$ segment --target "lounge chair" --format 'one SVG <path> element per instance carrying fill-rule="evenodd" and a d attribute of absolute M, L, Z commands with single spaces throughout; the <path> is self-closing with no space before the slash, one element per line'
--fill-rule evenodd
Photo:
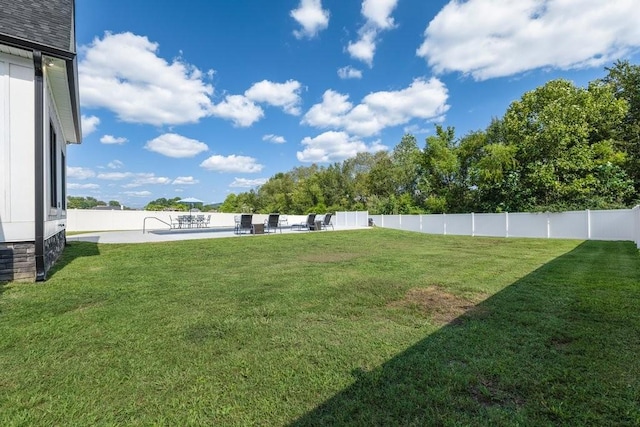
<path fill-rule="evenodd" d="M 331 222 L 332 214 L 330 213 L 328 213 L 324 215 L 324 218 L 321 225 L 321 229 L 328 229 L 328 226 L 331 226 L 333 231 L 334 229 L 334 227 L 332 223 Z"/>
<path fill-rule="evenodd" d="M 306 222 L 297 224 L 294 224 L 291 226 L 292 230 L 295 229 L 300 230 L 305 229 L 311 231 L 311 230 L 315 230 L 315 220 L 316 214 L 314 213 L 309 213 L 307 217 Z"/>
<path fill-rule="evenodd" d="M 240 220 L 239 222 L 236 226 L 236 234 L 243 234 L 243 231 L 248 231 L 249 233 L 253 233 L 253 229 L 252 218 L 253 214 L 243 214 L 240 216 Z"/>
<path fill-rule="evenodd" d="M 265 222 L 265 232 L 270 233 L 272 229 L 275 233 L 279 227 L 282 234 L 282 230 L 280 226 L 279 219 L 280 215 L 278 213 L 272 214 L 274 213 L 270 214 L 268 218 Z"/>

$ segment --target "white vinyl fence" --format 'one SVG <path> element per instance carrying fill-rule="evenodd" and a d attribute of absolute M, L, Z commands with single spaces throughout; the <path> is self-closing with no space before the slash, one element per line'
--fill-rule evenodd
<path fill-rule="evenodd" d="M 73 232 L 94 231 L 156 230 L 167 229 L 171 223 L 175 222 L 177 215 L 183 215 L 187 212 L 144 211 L 140 210 L 102 210 L 80 209 L 68 209 L 66 229 Z M 367 227 L 369 216 L 367 211 L 358 211 L 356 212 L 337 212 L 331 219 L 332 224 L 336 227 L 348 228 Z M 198 212 L 197 215 L 211 216 L 209 223 L 212 228 L 234 227 L 235 223 L 234 218 L 241 213 L 214 213 Z M 307 215 L 289 215 L 281 214 L 280 219 L 285 221 L 285 226 L 306 222 Z M 262 223 L 268 218 L 268 214 L 253 214 L 253 223 Z M 316 220 L 324 220 L 324 213 L 318 213 Z"/>
<path fill-rule="evenodd" d="M 345 228 L 366 227 L 371 219 L 376 226 L 433 234 L 505 237 L 557 238 L 605 240 L 632 240 L 640 249 L 640 205 L 632 209 L 616 210 L 593 210 L 556 213 L 441 214 L 419 215 L 369 215 L 367 211 L 345 212 L 336 212 L 332 220 L 333 226 Z M 167 228 L 172 218 L 185 212 L 128 211 L 118 210 L 85 210 L 69 209 L 67 213 L 67 231 L 142 230 L 144 225 L 147 230 Z M 210 223 L 212 227 L 234 227 L 236 213 L 204 213 L 205 216 L 211 215 Z M 306 215 L 280 215 L 288 220 L 289 225 L 306 222 Z M 254 214 L 254 222 L 263 222 L 269 215 Z"/>
<path fill-rule="evenodd" d="M 138 230 L 157 230 L 169 228 L 169 224 L 176 219 L 178 215 L 183 215 L 187 212 L 142 211 L 134 210 L 102 210 L 80 209 L 69 209 L 67 213 L 67 219 L 66 230 L 75 232 L 90 231 L 115 231 Z M 235 224 L 234 217 L 241 214 L 237 213 L 212 213 L 198 212 L 194 214 L 207 216 L 211 215 L 210 222 L 211 227 L 220 228 L 225 227 L 232 228 Z M 307 215 L 281 215 L 281 219 L 286 219 L 288 225 L 306 222 Z M 268 214 L 254 214 L 253 223 L 262 223 L 268 218 Z"/>
<path fill-rule="evenodd" d="M 367 211 L 355 211 L 351 212 L 336 212 L 334 218 L 332 219 L 334 226 L 343 227 L 366 227 L 368 224 L 369 216 Z"/>
<path fill-rule="evenodd" d="M 640 205 L 632 209 L 612 210 L 592 210 L 555 213 L 544 213 L 448 214 L 413 215 L 370 215 L 376 226 L 433 234 L 506 237 L 554 238 L 606 240 L 632 240 L 640 249 Z"/>

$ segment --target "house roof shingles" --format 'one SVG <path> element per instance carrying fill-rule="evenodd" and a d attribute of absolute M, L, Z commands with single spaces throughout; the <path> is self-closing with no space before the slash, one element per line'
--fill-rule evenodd
<path fill-rule="evenodd" d="M 38 44 L 46 47 L 50 47 L 67 52 L 75 53 L 74 26 L 74 0 L 0 0 L 0 34 Z"/>

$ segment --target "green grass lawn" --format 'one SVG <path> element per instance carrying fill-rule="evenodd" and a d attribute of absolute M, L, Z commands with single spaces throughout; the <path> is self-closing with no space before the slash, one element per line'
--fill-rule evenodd
<path fill-rule="evenodd" d="M 0 425 L 295 425 L 418 425 L 640 425 L 640 257 L 633 243 L 436 236 L 376 228 L 371 230 L 311 233 L 129 245 L 70 244 L 47 282 L 36 284 L 7 284 L 0 287 Z"/>

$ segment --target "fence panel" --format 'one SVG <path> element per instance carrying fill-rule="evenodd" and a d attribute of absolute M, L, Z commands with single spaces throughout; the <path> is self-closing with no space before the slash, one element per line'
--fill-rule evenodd
<path fill-rule="evenodd" d="M 385 229 L 386 228 L 399 229 L 403 229 L 402 225 L 401 224 L 401 215 L 385 215 L 383 221 Z"/>
<path fill-rule="evenodd" d="M 369 216 L 367 211 L 357 211 L 347 212 L 343 211 L 341 212 L 336 212 L 334 225 L 339 226 L 347 227 L 362 226 L 367 226 Z"/>
<path fill-rule="evenodd" d="M 569 212 L 555 213 L 549 213 L 549 223 L 550 237 L 555 238 L 580 239 L 588 239 L 587 211 L 569 211 Z"/>
<path fill-rule="evenodd" d="M 402 229 L 409 231 L 420 232 L 421 230 L 421 221 L 419 215 L 401 215 Z"/>
<path fill-rule="evenodd" d="M 357 211 L 356 214 L 356 226 L 363 227 L 369 226 L 368 225 L 369 214 L 368 211 Z"/>
<path fill-rule="evenodd" d="M 445 222 L 446 216 L 443 214 L 432 214 L 430 215 L 421 215 L 422 223 L 422 233 L 439 234 L 445 234 Z"/>
<path fill-rule="evenodd" d="M 474 235 L 479 236 L 499 236 L 503 237 L 507 236 L 507 218 L 505 213 L 495 213 L 493 214 L 474 214 Z"/>
<path fill-rule="evenodd" d="M 472 220 L 470 214 L 446 214 L 446 234 L 455 235 L 467 235 L 471 236 L 473 231 L 472 228 Z"/>
<path fill-rule="evenodd" d="M 634 210 L 600 210 L 598 211 L 590 211 L 590 238 L 597 240 L 634 240 Z"/>
<path fill-rule="evenodd" d="M 547 213 L 508 213 L 508 236 L 513 237 L 544 238 L 548 238 L 548 232 L 547 228 L 548 224 L 548 217 Z"/>

